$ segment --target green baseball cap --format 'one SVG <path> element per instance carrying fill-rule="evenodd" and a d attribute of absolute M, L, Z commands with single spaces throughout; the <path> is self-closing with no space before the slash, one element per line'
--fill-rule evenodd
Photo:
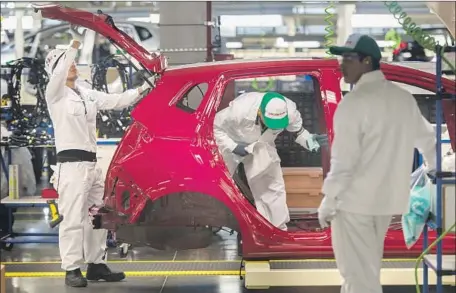
<path fill-rule="evenodd" d="M 376 41 L 372 38 L 366 35 L 356 34 L 351 34 L 348 38 L 344 46 L 331 46 L 329 49 L 330 53 L 334 55 L 341 55 L 345 53 L 360 53 L 378 60 L 381 60 L 382 56 L 381 51 Z"/>
<path fill-rule="evenodd" d="M 278 93 L 273 92 L 269 92 L 264 94 L 261 102 L 260 109 L 264 122 L 267 127 L 271 129 L 285 129 L 289 124 L 288 109 L 286 100 L 284 96 Z"/>

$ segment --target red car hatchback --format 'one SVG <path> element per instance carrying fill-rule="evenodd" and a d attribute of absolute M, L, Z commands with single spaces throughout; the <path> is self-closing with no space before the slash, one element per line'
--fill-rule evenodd
<path fill-rule="evenodd" d="M 317 258 L 332 257 L 330 229 L 320 230 L 314 214 L 303 214 L 295 216 L 287 232 L 275 228 L 258 213 L 250 198 L 248 187 L 242 179 L 241 172 L 234 181 L 230 176 L 219 152 L 213 136 L 213 123 L 216 112 L 223 108 L 238 94 L 234 87 L 235 82 L 267 77 L 271 80 L 281 77 L 293 77 L 298 88 L 296 96 L 298 107 L 300 99 L 310 96 L 314 107 L 313 114 L 317 115 L 313 127 L 332 138 L 334 112 L 342 96 L 339 65 L 336 59 L 320 60 L 291 59 L 275 60 L 239 60 L 186 65 L 167 69 L 164 56 L 149 53 L 116 28 L 111 18 L 103 14 L 95 14 L 54 5 L 38 7 L 44 17 L 63 20 L 86 27 L 103 35 L 138 61 L 146 70 L 158 75 L 156 88 L 141 101 L 132 112 L 133 122 L 126 131 L 114 155 L 106 177 L 105 194 L 105 207 L 101 209 L 98 225 L 116 232 L 117 238 L 129 244 L 150 246 L 160 249 L 187 249 L 204 247 L 210 244 L 212 237 L 211 227 L 227 227 L 239 233 L 241 255 L 246 259 L 303 258 Z M 389 80 L 435 92 L 435 75 L 408 68 L 382 63 L 382 71 Z M 410 250 L 406 249 L 399 221 L 391 226 L 385 240 L 385 257 L 417 256 L 422 251 L 422 239 Z M 454 114 L 454 101 L 444 107 L 453 148 L 455 150 L 455 127 L 450 116 Z M 444 243 L 444 252 L 455 254 L 455 233 L 448 235 Z M 322 150 L 320 166 L 325 174 L 329 168 L 328 150 Z M 445 79 L 443 85 L 447 92 L 455 94 L 455 82 Z M 300 82 L 311 86 L 311 90 L 299 88 Z M 435 233 L 431 232 L 429 240 L 435 239 Z"/>

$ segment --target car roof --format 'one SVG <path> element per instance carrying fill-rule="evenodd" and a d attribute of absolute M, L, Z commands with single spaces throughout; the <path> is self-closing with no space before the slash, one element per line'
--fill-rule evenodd
<path fill-rule="evenodd" d="M 330 58 L 326 59 L 316 58 L 288 57 L 290 58 L 259 58 L 247 60 L 243 59 L 228 60 L 211 62 L 201 62 L 175 66 L 170 66 L 165 72 L 176 73 L 191 71 L 205 71 L 209 70 L 218 71 L 228 71 L 249 68 L 253 66 L 272 67 L 283 65 L 283 63 L 295 63 L 296 66 L 301 66 L 303 65 L 319 67 L 329 67 L 333 68 L 339 64 L 336 58 Z"/>
<path fill-rule="evenodd" d="M 262 63 L 285 62 L 290 62 L 317 61 L 315 60 L 321 61 L 332 60 L 336 60 L 335 58 L 327 59 L 313 58 L 291 57 L 285 58 L 265 58 L 245 59 L 241 59 L 227 60 L 211 62 L 200 62 L 181 65 L 176 66 L 172 66 L 167 70 L 176 70 L 192 68 L 205 67 L 213 67 L 224 66 L 237 65 L 246 63 L 251 65 L 253 63 Z"/>

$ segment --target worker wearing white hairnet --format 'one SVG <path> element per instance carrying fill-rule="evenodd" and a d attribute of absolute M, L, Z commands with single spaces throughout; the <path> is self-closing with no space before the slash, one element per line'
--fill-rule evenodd
<path fill-rule="evenodd" d="M 216 141 L 229 172 L 233 175 L 239 163 L 243 162 L 248 183 L 255 201 L 256 208 L 263 217 L 280 229 L 287 230 L 287 224 L 290 220 L 288 206 L 287 208 L 285 186 L 280 161 L 275 144 L 275 139 L 282 131 L 286 130 L 295 134 L 295 141 L 310 151 L 318 151 L 319 147 L 327 144 L 327 136 L 310 134 L 307 130 L 303 128 L 301 116 L 294 102 L 277 93 L 271 92 L 264 93 L 252 92 L 242 94 L 231 102 L 228 107 L 220 111 L 216 115 L 214 125 L 214 133 Z"/>
<path fill-rule="evenodd" d="M 108 94 L 92 90 L 76 82 L 78 75 L 74 60 L 83 39 L 83 34 L 79 33 L 76 27 L 72 26 L 70 31 L 73 36 L 72 42 L 67 50 L 52 50 L 45 59 L 45 66 L 50 78 L 45 95 L 50 115 L 54 126 L 57 155 L 57 164 L 52 182 L 59 195 L 59 209 L 64 218 L 59 227 L 59 246 L 62 263 L 61 268 L 66 271 L 65 283 L 72 287 L 87 287 L 87 280 L 104 280 L 110 282 L 119 281 L 125 278 L 124 273 L 113 272 L 106 266 L 106 247 L 107 231 L 103 229 L 95 230 L 89 218 L 89 208 L 93 205 L 101 205 L 104 192 L 104 181 L 101 170 L 96 164 L 97 137 L 96 130 L 96 118 L 98 110 L 122 109 L 131 105 L 139 100 L 149 88 L 148 82 L 136 89 L 131 89 L 119 94 Z M 86 279 L 81 275 L 80 267 L 86 261 L 88 265 Z"/>
<path fill-rule="evenodd" d="M 330 171 L 324 181 L 322 192 L 325 196 L 319 208 L 319 218 L 321 226 L 326 228 L 331 221 L 332 244 L 338 268 L 343 279 L 341 293 L 381 293 L 380 273 L 384 248 L 384 240 L 393 215 L 402 214 L 407 210 L 410 191 L 410 176 L 412 168 L 415 147 L 422 152 L 430 169 L 435 168 L 435 134 L 432 126 L 422 115 L 415 99 L 409 92 L 390 81 L 386 80 L 380 69 L 381 52 L 375 40 L 365 35 L 352 34 L 348 39 L 344 47 L 331 47 L 330 51 L 336 55 L 342 55 L 341 69 L 346 83 L 354 84 L 353 90 L 344 96 L 337 108 L 334 119 L 334 137 L 331 150 L 331 164 Z"/>

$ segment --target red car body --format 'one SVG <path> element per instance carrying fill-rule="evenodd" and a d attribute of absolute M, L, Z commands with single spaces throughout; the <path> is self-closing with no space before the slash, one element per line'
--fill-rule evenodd
<path fill-rule="evenodd" d="M 317 229 L 281 231 L 265 220 L 243 194 L 229 174 L 219 152 L 213 136 L 213 123 L 215 115 L 221 103 L 225 88 L 234 79 L 297 74 L 302 75 L 311 75 L 320 88 L 317 92 L 321 102 L 321 129 L 333 138 L 333 115 L 342 96 L 340 85 L 341 75 L 337 60 L 305 60 L 301 59 L 236 61 L 226 61 L 184 66 L 166 70 L 163 56 L 148 53 L 131 39 L 108 24 L 106 16 L 51 5 L 46 7 L 39 7 L 44 17 L 64 20 L 89 28 L 111 39 L 146 67 L 160 75 L 156 88 L 143 99 L 132 112 L 133 122 L 124 135 L 115 153 L 108 171 L 105 188 L 105 204 L 107 209 L 103 215 L 102 226 L 117 231 L 117 237 L 131 244 L 137 243 L 163 249 L 170 247 L 181 249 L 202 247 L 210 243 L 207 226 L 230 228 L 239 232 L 242 239 L 242 255 L 246 259 L 303 258 L 324 258 L 333 256 L 330 229 L 321 230 Z M 387 79 L 415 86 L 435 92 L 435 75 L 408 68 L 382 63 L 382 69 Z M 405 247 L 403 234 L 400 228 L 391 226 L 385 240 L 385 257 L 417 256 L 422 251 L 422 239 L 410 250 Z M 187 112 L 177 106 L 187 91 L 199 83 L 208 83 L 208 88 L 199 106 L 195 111 Z M 454 102 L 445 102 L 445 117 L 448 123 L 453 149 L 455 149 Z M 444 253 L 455 253 L 455 234 L 449 234 L 444 241 Z M 444 79 L 443 86 L 447 92 L 455 94 L 455 82 Z M 323 165 L 325 173 L 329 167 L 329 154 L 323 150 Z M 328 99 L 326 94 L 329 90 L 335 94 L 336 100 Z M 431 242 L 437 237 L 433 231 L 428 234 Z"/>

